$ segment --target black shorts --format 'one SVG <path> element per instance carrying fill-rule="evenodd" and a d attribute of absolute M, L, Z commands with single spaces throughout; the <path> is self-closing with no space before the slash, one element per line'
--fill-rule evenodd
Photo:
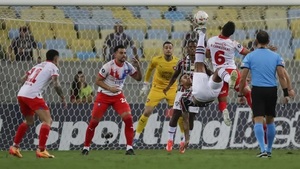
<path fill-rule="evenodd" d="M 277 87 L 259 87 L 253 86 L 252 89 L 251 95 L 252 99 L 252 103 L 253 117 L 262 116 L 270 116 L 275 117 L 275 111 L 277 99 Z"/>

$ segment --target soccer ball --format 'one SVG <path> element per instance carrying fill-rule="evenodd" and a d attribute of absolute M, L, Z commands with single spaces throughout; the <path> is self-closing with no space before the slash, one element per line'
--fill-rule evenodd
<path fill-rule="evenodd" d="M 198 11 L 194 16 L 193 21 L 195 24 L 200 25 L 206 25 L 206 21 L 207 22 L 209 17 L 207 13 L 204 11 Z"/>

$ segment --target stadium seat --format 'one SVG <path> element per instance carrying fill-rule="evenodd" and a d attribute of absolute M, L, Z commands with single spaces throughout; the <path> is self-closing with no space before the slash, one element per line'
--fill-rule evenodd
<path fill-rule="evenodd" d="M 92 42 L 91 40 L 75 39 L 73 39 L 72 42 L 71 47 L 72 51 L 77 53 L 78 52 L 91 52 L 93 51 L 93 47 Z"/>
<path fill-rule="evenodd" d="M 100 56 L 101 59 L 103 54 L 102 55 L 102 51 L 105 39 L 99 39 L 94 41 L 94 45 L 96 50 L 97 55 Z"/>
<path fill-rule="evenodd" d="M 250 21 L 245 21 L 244 24 L 246 30 L 249 29 L 265 29 L 266 27 L 265 22 L 264 20 L 260 21 L 252 21 L 248 20 Z"/>
<path fill-rule="evenodd" d="M 148 47 L 161 48 L 162 51 L 162 46 L 164 42 L 165 41 L 154 39 L 145 39 L 143 43 L 143 47 L 146 48 Z"/>
<path fill-rule="evenodd" d="M 220 30 L 218 29 L 208 29 L 206 33 L 207 39 L 213 37 L 214 36 L 218 36 L 220 34 Z"/>
<path fill-rule="evenodd" d="M 289 19 L 294 18 L 299 18 L 300 16 L 300 8 L 298 9 L 289 9 L 288 12 L 288 17 Z"/>
<path fill-rule="evenodd" d="M 111 10 L 92 10 L 92 18 L 95 19 L 113 19 L 113 14 Z"/>
<path fill-rule="evenodd" d="M 42 19 L 42 10 L 40 9 L 22 9 L 20 14 L 20 18 L 23 19 L 27 20 L 26 19 L 38 20 Z"/>
<path fill-rule="evenodd" d="M 102 37 L 100 38 L 105 40 L 106 37 L 110 34 L 115 32 L 114 29 L 105 29 L 100 31 L 101 36 Z"/>
<path fill-rule="evenodd" d="M 158 56 L 163 54 L 162 47 L 155 47 L 157 48 L 153 47 L 144 47 L 144 53 L 145 59 L 146 61 L 150 61 L 154 56 Z"/>
<path fill-rule="evenodd" d="M 173 22 L 174 31 L 176 32 L 189 31 L 191 30 L 191 22 L 189 21 L 177 21 Z"/>
<path fill-rule="evenodd" d="M 50 22 L 38 21 L 30 21 L 27 23 L 31 31 L 38 29 L 39 30 L 43 29 L 44 30 L 50 30 L 51 28 Z"/>
<path fill-rule="evenodd" d="M 69 46 L 72 42 L 73 39 L 77 39 L 77 32 L 74 30 L 56 30 L 55 32 L 54 30 L 56 40 L 57 38 L 60 39 L 60 38 L 65 39 L 68 45 Z"/>
<path fill-rule="evenodd" d="M 168 33 L 171 33 L 171 29 L 172 25 L 170 20 L 162 19 L 152 19 L 151 22 L 151 29 L 163 29 L 167 30 Z"/>
<path fill-rule="evenodd" d="M 19 29 L 10 29 L 8 33 L 9 40 L 10 38 L 11 40 L 15 38 L 19 37 Z"/>
<path fill-rule="evenodd" d="M 148 9 L 151 10 L 157 10 L 161 12 L 159 13 L 163 13 L 168 11 L 169 9 L 169 7 L 167 6 L 148 6 Z"/>
<path fill-rule="evenodd" d="M 100 6 L 79 6 L 79 9 L 86 10 L 91 10 L 89 11 L 96 10 L 100 10 L 103 8 Z"/>
<path fill-rule="evenodd" d="M 102 19 L 98 20 L 95 21 L 99 22 L 99 24 L 100 30 L 105 29 L 113 29 L 115 24 L 117 23 L 115 22 L 119 22 L 122 20 L 118 19 L 108 19 L 102 20 L 104 19 L 100 20 Z"/>
<path fill-rule="evenodd" d="M 134 30 L 128 29 L 124 31 L 124 33 L 131 37 L 133 40 L 143 41 L 145 39 L 145 35 L 142 30 Z"/>
<path fill-rule="evenodd" d="M 185 32 L 171 32 L 171 39 L 182 39 L 180 40 L 184 39 Z"/>
<path fill-rule="evenodd" d="M 295 59 L 298 61 L 300 61 L 300 48 L 299 48 L 295 50 Z"/>
<path fill-rule="evenodd" d="M 96 30 L 80 30 L 78 31 L 79 39 L 86 39 L 95 40 L 99 39 L 99 32 Z"/>
<path fill-rule="evenodd" d="M 179 11 L 168 11 L 164 13 L 164 18 L 170 20 L 171 22 L 185 20 L 185 14 L 183 12 Z"/>
<path fill-rule="evenodd" d="M 193 10 L 197 8 L 193 6 L 177 6 L 177 11 L 183 12 L 182 13 L 186 16 L 184 17 L 188 17 L 194 14 L 193 11 Z"/>
<path fill-rule="evenodd" d="M 95 58 L 96 57 L 96 53 L 94 52 L 77 52 L 76 55 L 77 58 L 81 60 L 86 60 L 91 58 Z"/>
<path fill-rule="evenodd" d="M 120 10 L 116 11 L 113 11 L 113 14 L 114 18 L 122 20 L 130 19 L 134 19 L 135 17 L 133 15 L 130 10 Z"/>
<path fill-rule="evenodd" d="M 18 29 L 22 26 L 25 26 L 26 24 L 27 23 L 23 20 L 11 20 L 5 19 L 4 22 L 4 28 L 7 30 L 14 29 Z"/>
<path fill-rule="evenodd" d="M 120 6 L 103 6 L 103 9 L 108 10 L 115 11 L 119 11 L 124 9 L 124 7 Z"/>
<path fill-rule="evenodd" d="M 131 60 L 134 56 L 134 54 L 132 48 L 127 48 L 126 50 L 127 60 L 130 61 L 131 61 Z M 139 48 L 137 48 L 137 53 L 140 58 L 143 54 L 141 49 Z"/>
<path fill-rule="evenodd" d="M 236 29 L 234 33 L 231 37 L 232 39 L 238 41 L 242 41 L 242 40 L 246 39 L 246 37 L 247 35 L 245 30 Z"/>
<path fill-rule="evenodd" d="M 4 8 L 0 9 L 0 18 L 7 18 L 5 19 L 9 18 L 16 19 L 17 17 L 17 16 L 14 10 L 13 9 L 9 9 Z"/>
<path fill-rule="evenodd" d="M 272 41 L 274 39 L 286 41 L 290 41 L 292 37 L 292 34 L 290 30 L 288 29 L 274 29 L 272 30 L 268 30 L 268 32 L 270 36 L 270 40 Z"/>
<path fill-rule="evenodd" d="M 248 8 L 240 10 L 240 19 L 245 22 L 253 20 L 262 20 L 262 11 L 258 8 L 246 9 Z"/>
<path fill-rule="evenodd" d="M 142 10 L 148 9 L 144 6 L 126 6 L 126 9 L 130 10 L 135 17 L 138 18 L 141 16 L 140 13 L 141 9 Z"/>
<path fill-rule="evenodd" d="M 300 48 L 300 39 L 293 39 L 292 42 L 292 50 L 296 50 L 296 49 Z"/>
<path fill-rule="evenodd" d="M 54 6 L 32 6 L 32 9 L 39 9 L 43 10 L 48 9 L 54 9 Z"/>
<path fill-rule="evenodd" d="M 148 28 L 147 23 L 144 19 L 128 19 L 130 20 L 126 20 L 124 23 L 124 24 L 126 27 L 126 29 L 137 30 L 142 30 L 145 34 Z"/>
<path fill-rule="evenodd" d="M 73 50 L 67 49 L 58 49 L 58 51 L 60 55 L 60 57 L 61 59 L 72 58 L 74 57 L 74 55 L 72 51 Z"/>
<path fill-rule="evenodd" d="M 68 19 L 62 19 L 60 20 L 56 20 L 56 21 L 51 23 L 51 27 L 54 31 L 59 30 L 74 30 L 74 24 L 72 20 Z"/>
<path fill-rule="evenodd" d="M 166 30 L 162 29 L 152 29 L 147 31 L 148 39 L 159 39 L 164 40 L 164 41 L 168 39 L 168 32 Z"/>
<path fill-rule="evenodd" d="M 91 12 L 87 10 L 83 10 L 78 9 L 74 10 L 71 10 L 65 11 L 65 14 L 66 16 L 75 20 L 80 19 L 90 19 L 91 15 Z"/>
<path fill-rule="evenodd" d="M 44 15 L 44 19 L 47 20 L 52 20 L 50 19 L 54 20 L 59 19 L 64 19 L 65 17 L 64 11 L 60 9 L 46 9 L 44 10 L 43 11 Z"/>
<path fill-rule="evenodd" d="M 287 13 L 286 9 L 278 8 L 269 8 L 265 10 L 265 18 L 266 20 L 271 19 L 275 19 L 273 18 L 280 19 L 286 19 L 287 17 Z"/>
<path fill-rule="evenodd" d="M 141 10 L 140 12 L 141 18 L 145 20 L 147 23 L 148 24 L 150 24 L 150 21 L 153 19 L 161 19 L 161 12 L 159 10 L 151 9 L 153 10 L 149 9 L 144 9 L 146 10 Z"/>
<path fill-rule="evenodd" d="M 98 31 L 99 29 L 99 22 L 97 20 L 89 19 L 79 19 L 75 21 L 75 29 L 78 30 L 94 30 Z"/>
<path fill-rule="evenodd" d="M 291 29 L 293 37 L 294 38 L 300 38 L 300 29 L 299 31 L 300 24 L 300 20 L 292 20 L 290 24 Z"/>
<path fill-rule="evenodd" d="M 183 41 L 182 39 L 172 39 L 169 41 L 173 44 L 174 48 L 174 49 L 179 48 L 181 49 Z"/>
<path fill-rule="evenodd" d="M 45 41 L 46 49 L 66 49 L 67 45 L 67 43 L 65 39 L 50 39 L 52 40 L 47 40 Z"/>
<path fill-rule="evenodd" d="M 35 40 L 43 43 L 48 39 L 54 39 L 54 32 L 51 30 L 33 30 L 31 31 L 33 36 Z"/>
<path fill-rule="evenodd" d="M 285 17 L 284 19 L 268 20 L 266 20 L 266 25 L 268 30 L 273 29 L 288 29 L 288 25 L 287 20 Z"/>
<path fill-rule="evenodd" d="M 216 20 L 224 20 L 222 21 L 226 20 L 226 22 L 230 20 L 235 21 L 238 17 L 238 11 L 234 8 L 230 9 L 220 9 L 215 11 L 216 13 Z"/>

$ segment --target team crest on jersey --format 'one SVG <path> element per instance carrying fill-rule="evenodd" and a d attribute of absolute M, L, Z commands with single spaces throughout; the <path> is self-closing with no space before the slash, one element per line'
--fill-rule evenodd
<path fill-rule="evenodd" d="M 150 100 L 148 97 L 146 102 L 148 102 L 146 103 L 150 102 Z"/>
<path fill-rule="evenodd" d="M 173 69 L 176 70 L 176 66 L 174 66 Z"/>

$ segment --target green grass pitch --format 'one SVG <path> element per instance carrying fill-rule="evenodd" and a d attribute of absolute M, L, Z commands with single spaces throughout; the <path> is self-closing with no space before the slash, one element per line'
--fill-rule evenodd
<path fill-rule="evenodd" d="M 31 151 L 22 151 L 23 158 L 19 159 L 15 157 L 8 155 L 8 152 L 0 151 L 0 168 L 3 169 L 299 169 L 300 165 L 300 152 L 296 150 L 274 150 L 272 158 L 259 159 L 255 157 L 257 150 L 187 150 L 185 154 L 180 154 L 177 149 L 170 153 L 169 153 L 164 150 L 135 150 L 136 156 L 124 156 L 125 151 L 113 150 L 94 150 L 87 156 L 81 156 L 79 151 L 49 151 L 56 157 L 53 159 L 37 159 L 35 156 L 35 152 Z"/>

